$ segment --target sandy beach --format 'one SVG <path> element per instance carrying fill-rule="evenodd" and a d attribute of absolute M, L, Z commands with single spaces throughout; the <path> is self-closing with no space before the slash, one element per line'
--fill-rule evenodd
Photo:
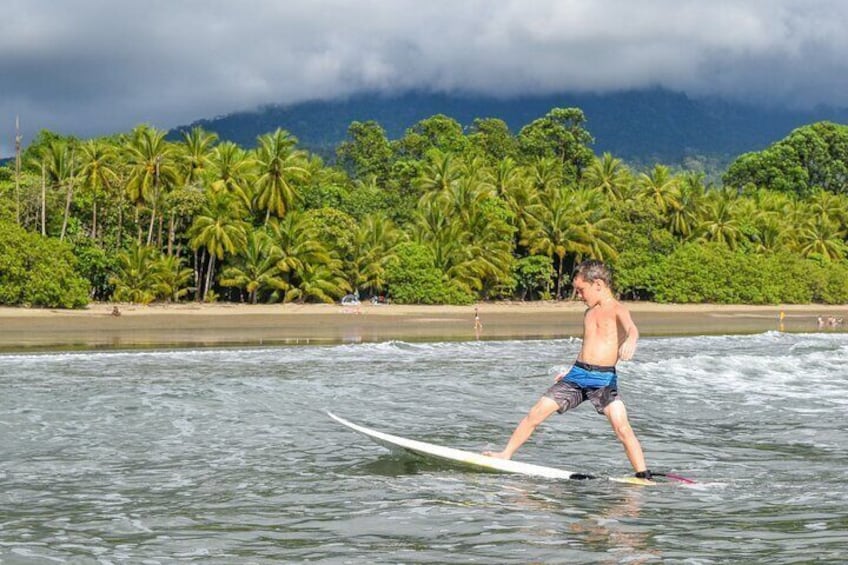
<path fill-rule="evenodd" d="M 0 350 L 11 351 L 34 349 L 63 349 L 117 347 L 203 346 L 237 344 L 309 344 L 396 340 L 419 341 L 444 340 L 559 338 L 580 335 L 582 314 L 585 308 L 581 302 L 536 302 L 532 303 L 483 303 L 467 306 L 362 305 L 357 308 L 323 304 L 247 305 L 223 304 L 158 304 L 146 306 L 130 304 L 92 304 L 83 310 L 0 308 Z M 638 302 L 628 304 L 643 336 L 755 333 L 767 331 L 818 332 L 818 316 L 848 318 L 848 307 L 814 305 L 764 306 L 668 305 Z M 482 329 L 475 329 L 475 307 L 482 325 Z M 116 306 L 120 315 L 112 314 Z M 844 325 L 834 331 L 845 331 Z"/>

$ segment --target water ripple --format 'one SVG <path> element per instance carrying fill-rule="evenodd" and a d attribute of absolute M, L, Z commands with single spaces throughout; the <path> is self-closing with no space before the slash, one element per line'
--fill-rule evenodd
<path fill-rule="evenodd" d="M 652 465 L 696 478 L 698 485 L 643 489 L 601 481 L 559 482 L 470 471 L 439 463 L 395 455 L 329 420 L 326 408 L 365 424 L 416 438 L 476 451 L 501 446 L 518 420 L 551 382 L 557 367 L 570 364 L 580 347 L 579 340 L 555 340 L 360 344 L 147 351 L 18 354 L 0 355 L 0 432 L 4 451 L 0 463 L 0 561 L 12 563 L 303 562 L 624 563 L 843 562 L 848 544 L 848 493 L 844 487 L 848 453 L 844 416 L 848 400 L 848 336 L 841 334 L 769 334 L 643 339 L 635 360 L 621 365 L 621 392 Z M 586 406 L 544 424 L 518 455 L 523 460 L 608 475 L 626 474 L 627 463 L 605 420 Z"/>

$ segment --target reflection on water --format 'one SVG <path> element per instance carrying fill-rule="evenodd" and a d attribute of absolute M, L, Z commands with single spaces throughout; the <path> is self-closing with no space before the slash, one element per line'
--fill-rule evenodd
<path fill-rule="evenodd" d="M 468 471 L 451 465 L 392 454 L 325 417 L 325 409 L 378 429 L 465 449 L 482 450 L 501 445 L 525 410 L 550 383 L 549 370 L 574 358 L 579 340 L 365 344 L 189 350 L 78 352 L 0 356 L 4 370 L 0 385 L 0 508 L 0 561 L 12 563 L 318 562 L 653 563 L 844 562 L 848 540 L 848 493 L 844 486 L 848 455 L 844 415 L 848 404 L 848 335 L 836 333 L 787 335 L 774 332 L 759 335 L 644 339 L 635 361 L 620 366 L 623 395 L 652 466 L 699 479 L 698 485 L 642 488 L 603 481 L 557 481 Z M 628 464 L 605 420 L 588 407 L 548 420 L 516 458 L 604 476 L 628 473 Z"/>

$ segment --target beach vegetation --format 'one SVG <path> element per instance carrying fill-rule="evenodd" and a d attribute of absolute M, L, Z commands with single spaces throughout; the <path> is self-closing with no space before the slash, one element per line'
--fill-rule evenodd
<path fill-rule="evenodd" d="M 442 270 L 436 266 L 436 257 L 428 246 L 415 242 L 405 242 L 397 246 L 393 259 L 387 264 L 386 275 L 387 283 L 391 289 L 393 300 L 401 303 L 414 304 L 469 304 L 473 302 L 474 296 L 467 287 L 456 281 L 448 280 Z"/>
<path fill-rule="evenodd" d="M 530 300 L 537 299 L 548 300 L 552 297 L 551 290 L 551 283 L 555 272 L 549 257 L 542 255 L 530 255 L 515 261 L 513 268 L 514 287 L 520 300 Z"/>
<path fill-rule="evenodd" d="M 44 238 L 7 221 L 0 221 L 0 304 L 12 306 L 23 306 L 57 308 L 78 308 L 87 305 L 89 301 L 89 283 L 76 271 L 77 261 L 69 242 L 63 242 L 56 238 Z"/>
<path fill-rule="evenodd" d="M 152 247 L 135 243 L 128 250 L 119 252 L 117 258 L 118 263 L 109 281 L 114 288 L 113 297 L 115 301 L 147 304 L 157 299 L 158 281 L 158 269 L 156 263 L 158 256 L 157 251 Z"/>
<path fill-rule="evenodd" d="M 277 129 L 276 131 L 259 137 L 256 158 L 257 175 L 255 183 L 256 203 L 257 209 L 266 212 L 264 223 L 267 224 L 272 214 L 277 218 L 281 218 L 296 205 L 298 194 L 295 182 L 308 176 L 306 153 L 296 149 L 297 140 L 283 129 Z"/>
<path fill-rule="evenodd" d="M 247 234 L 244 248 L 240 249 L 236 258 L 223 270 L 220 280 L 221 286 L 239 289 L 246 294 L 247 302 L 251 304 L 257 304 L 260 298 L 267 299 L 270 294 L 275 291 L 284 291 L 289 288 L 289 284 L 279 276 L 281 272 L 276 264 L 281 258 L 279 247 L 275 247 L 266 230 L 251 230 Z"/>
<path fill-rule="evenodd" d="M 723 178 L 725 185 L 739 189 L 749 186 L 760 187 L 801 196 L 807 196 L 819 189 L 834 193 L 845 194 L 848 190 L 848 126 L 824 121 L 795 129 L 785 138 L 761 151 L 743 154 L 730 164 Z"/>
<path fill-rule="evenodd" d="M 579 108 L 554 108 L 513 133 L 501 118 L 477 118 L 467 127 L 441 113 L 413 124 L 396 140 L 376 121 L 352 122 L 331 163 L 300 148 L 298 140 L 283 128 L 258 136 L 255 147 L 243 147 L 198 127 L 172 136 L 147 124 L 110 137 L 83 140 L 43 130 L 22 153 L 22 169 L 0 166 L 0 218 L 6 239 L 0 249 L 0 304 L 78 307 L 90 300 L 131 301 L 336 302 L 349 293 L 414 304 L 465 304 L 478 300 L 571 298 L 570 272 L 580 260 L 597 257 L 613 265 L 619 295 L 630 300 L 762 304 L 848 301 L 848 127 L 822 122 L 799 128 L 765 150 L 740 155 L 720 178 L 659 163 L 633 164 L 609 153 L 595 155 L 586 117 Z"/>

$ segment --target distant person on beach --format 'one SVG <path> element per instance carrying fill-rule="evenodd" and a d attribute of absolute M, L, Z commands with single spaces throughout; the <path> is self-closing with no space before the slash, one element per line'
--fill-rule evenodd
<path fill-rule="evenodd" d="M 588 259 L 578 265 L 573 274 L 573 287 L 588 308 L 585 312 L 582 347 L 571 370 L 556 377 L 555 384 L 549 388 L 518 425 L 503 451 L 484 454 L 508 460 L 530 436 L 539 425 L 555 412 L 562 413 L 577 406 L 586 400 L 590 401 L 598 413 L 606 416 L 624 447 L 627 456 L 636 473 L 637 478 L 653 478 L 647 467 L 641 446 L 629 423 L 626 409 L 617 389 L 617 375 L 615 366 L 618 360 L 630 360 L 635 353 L 639 332 L 627 308 L 614 298 L 611 288 L 611 272 L 603 262 Z"/>

